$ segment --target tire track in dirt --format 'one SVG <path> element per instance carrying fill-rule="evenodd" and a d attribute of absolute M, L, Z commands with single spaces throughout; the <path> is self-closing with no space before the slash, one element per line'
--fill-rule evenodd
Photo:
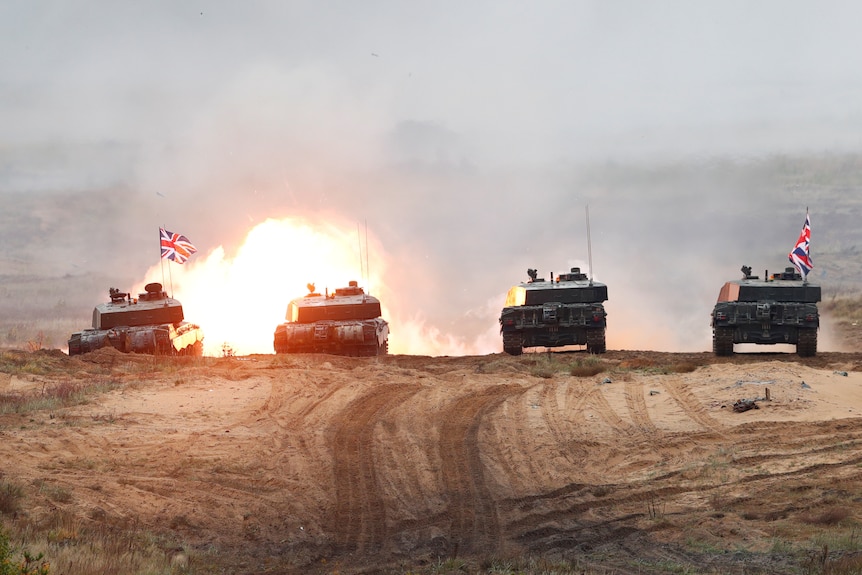
<path fill-rule="evenodd" d="M 764 447 L 787 447 L 791 448 L 804 447 L 810 445 L 821 446 L 825 443 L 835 443 L 837 437 L 842 437 L 844 445 L 849 442 L 855 443 L 862 439 L 862 419 L 851 419 L 841 423 L 833 422 L 755 422 L 742 424 L 731 429 L 733 434 L 742 437 L 748 437 L 749 443 L 753 439 Z M 832 449 L 840 446 L 831 444 Z"/>
<path fill-rule="evenodd" d="M 663 387 L 667 390 L 669 394 L 680 406 L 688 417 L 698 424 L 707 429 L 716 433 L 723 434 L 727 428 L 721 423 L 710 415 L 699 399 L 694 395 L 688 386 L 676 377 L 668 376 L 662 383 Z"/>
<path fill-rule="evenodd" d="M 836 463 L 820 463 L 781 473 L 752 475 L 721 484 L 700 484 L 689 482 L 669 481 L 670 477 L 651 481 L 652 485 L 666 480 L 669 485 L 645 488 L 645 484 L 618 485 L 613 487 L 619 494 L 612 494 L 599 500 L 570 501 L 566 498 L 559 500 L 557 509 L 531 514 L 509 524 L 507 528 L 510 537 L 517 540 L 532 552 L 540 552 L 563 547 L 589 548 L 591 544 L 601 542 L 604 546 L 621 537 L 625 538 L 632 532 L 631 528 L 621 527 L 610 529 L 599 528 L 612 524 L 636 521 L 648 514 L 650 507 L 669 498 L 691 494 L 701 494 L 704 498 L 710 493 L 718 493 L 739 486 L 746 486 L 750 490 L 761 484 L 768 488 L 777 481 L 810 477 L 818 479 L 824 474 L 846 469 L 853 472 L 862 462 L 862 455 Z M 583 518 L 588 512 L 600 509 L 612 510 L 629 508 L 633 504 L 643 505 L 643 512 L 626 514 L 599 522 Z M 554 502 L 545 501 L 543 507 L 548 506 Z"/>
<path fill-rule="evenodd" d="M 518 539 L 527 546 L 532 553 L 543 553 L 551 550 L 570 549 L 576 549 L 580 551 L 589 551 L 598 546 L 614 541 L 622 540 L 640 532 L 638 528 L 625 524 L 629 522 L 635 523 L 641 514 L 631 514 L 602 521 L 577 521 L 575 525 L 571 525 L 564 528 L 548 525 L 540 527 L 530 532 L 525 533 Z"/>
<path fill-rule="evenodd" d="M 555 382 L 544 384 L 541 392 L 542 418 L 548 429 L 551 439 L 556 443 L 557 451 L 570 465 L 577 467 L 578 463 L 588 452 L 588 443 L 587 420 L 584 407 L 589 395 L 591 383 L 580 381 L 570 381 L 562 384 Z M 566 387 L 560 389 L 561 384 Z"/>
<path fill-rule="evenodd" d="M 271 383 L 270 393 L 263 405 L 253 411 L 251 421 L 258 421 L 259 416 L 264 416 L 270 420 L 278 427 L 283 430 L 301 428 L 303 419 L 319 406 L 328 400 L 344 387 L 332 381 L 325 386 L 319 383 L 313 384 L 317 390 L 328 387 L 325 391 L 316 398 L 310 401 L 297 412 L 287 417 L 282 412 L 287 402 L 288 397 L 287 386 L 276 380 Z"/>
<path fill-rule="evenodd" d="M 523 454 L 535 449 L 541 449 L 537 444 L 538 438 L 542 433 L 539 425 L 539 429 L 528 425 L 529 433 L 520 424 L 510 428 L 513 419 L 519 423 L 532 419 L 533 409 L 538 409 L 540 424 L 546 424 L 545 418 L 547 407 L 543 402 L 544 386 L 543 382 L 520 388 L 520 393 L 509 395 L 504 401 L 497 405 L 493 416 L 489 416 L 489 435 L 494 438 L 505 437 L 507 441 L 486 445 L 484 452 L 486 457 L 493 460 L 494 470 L 487 469 L 487 473 L 508 480 L 522 480 L 526 477 L 532 478 L 542 473 L 542 466 L 537 464 L 541 458 L 524 458 Z M 513 417 L 507 415 L 512 413 L 520 414 Z M 525 413 L 523 409 L 531 409 Z"/>
<path fill-rule="evenodd" d="M 810 449 L 798 452 L 734 458 L 733 465 L 740 469 L 767 459 L 784 459 L 797 462 L 806 455 L 825 455 L 850 449 L 853 456 L 831 462 L 814 462 L 782 472 L 748 474 L 720 483 L 702 483 L 699 478 L 685 479 L 686 470 L 678 470 L 655 477 L 647 482 L 639 481 L 608 486 L 609 492 L 598 499 L 593 498 L 592 489 L 584 489 L 584 485 L 574 484 L 555 491 L 529 498 L 502 502 L 501 508 L 511 507 L 519 510 L 520 518 L 506 526 L 512 535 L 534 552 L 559 547 L 561 542 L 576 536 L 591 539 L 591 534 L 596 531 L 594 521 L 580 519 L 585 513 L 602 509 L 624 509 L 634 504 L 643 504 L 645 513 L 650 503 L 688 494 L 702 494 L 717 493 L 744 485 L 748 491 L 760 484 L 766 487 L 790 479 L 803 480 L 810 477 L 815 482 L 825 475 L 836 477 L 842 471 L 857 475 L 856 469 L 862 462 L 862 458 L 855 449 L 856 430 L 850 428 L 845 431 L 854 440 L 848 443 L 843 436 L 834 437 L 831 446 L 812 445 Z M 750 444 L 750 438 L 746 433 L 730 438 L 743 444 Z M 603 531 L 602 537 L 611 537 L 611 532 Z"/>
<path fill-rule="evenodd" d="M 543 411 L 543 416 L 553 437 L 562 445 L 567 445 L 573 441 L 573 429 L 587 423 L 583 411 L 583 406 L 589 394 L 589 389 L 587 384 L 583 382 L 571 382 L 566 385 L 562 406 L 558 398 L 558 383 L 545 384 L 542 393 L 542 402 L 545 407 Z"/>
<path fill-rule="evenodd" d="M 649 435 L 654 435 L 658 433 L 658 429 L 649 416 L 646 403 L 643 392 L 644 389 L 642 385 L 632 382 L 625 382 L 624 394 L 629 413 L 636 427 L 642 432 Z"/>
<path fill-rule="evenodd" d="M 290 412 L 291 404 L 299 404 L 301 400 L 295 397 L 296 391 L 281 380 L 272 380 L 268 397 L 261 406 L 251 411 L 242 423 L 247 426 L 258 428 L 265 421 L 275 427 L 274 431 L 268 434 L 266 443 L 255 446 L 261 453 L 259 460 L 282 471 L 285 465 L 283 454 L 292 453 L 307 460 L 315 460 L 314 447 L 309 441 L 314 438 L 303 431 L 310 426 L 306 420 L 316 409 L 329 401 L 338 392 L 344 390 L 345 386 L 337 382 L 309 382 L 308 387 L 313 389 L 317 396 L 309 399 L 294 413 Z M 283 472 L 277 471 L 275 476 L 283 476 Z M 312 393 L 309 389 L 304 393 Z M 278 454 L 274 458 L 271 454 Z"/>
<path fill-rule="evenodd" d="M 335 478 L 335 508 L 329 519 L 327 529 L 332 535 L 339 553 L 359 552 L 365 554 L 379 553 L 385 542 L 387 533 L 385 504 L 381 492 L 374 455 L 374 429 L 387 412 L 406 400 L 418 390 L 421 386 L 408 384 L 374 386 L 364 395 L 354 400 L 335 416 L 329 430 Z"/>
<path fill-rule="evenodd" d="M 624 421 L 614 409 L 605 396 L 600 388 L 593 388 L 586 397 L 587 405 L 595 409 L 600 418 L 610 425 L 613 430 L 623 435 L 630 436 L 633 432 L 632 426 Z"/>
<path fill-rule="evenodd" d="M 442 473 L 445 492 L 449 500 L 446 516 L 450 519 L 449 535 L 452 555 L 457 556 L 459 552 L 467 553 L 480 551 L 492 553 L 499 547 L 502 537 L 497 509 L 486 481 L 479 442 L 479 432 L 484 416 L 512 396 L 523 393 L 523 387 L 512 385 L 498 385 L 457 399 L 443 412 L 440 438 L 440 458 L 443 464 Z"/>

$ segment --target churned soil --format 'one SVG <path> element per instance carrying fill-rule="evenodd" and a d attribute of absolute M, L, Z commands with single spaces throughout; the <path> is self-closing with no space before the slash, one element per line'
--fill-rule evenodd
<path fill-rule="evenodd" d="M 613 573 L 648 573 L 657 565 L 695 566 L 703 572 L 780 572 L 802 560 L 776 549 L 776 541 L 805 543 L 812 526 L 840 529 L 841 521 L 862 517 L 862 353 L 821 353 L 805 360 L 789 353 L 751 353 L 716 359 L 712 354 L 611 351 L 599 357 L 574 352 L 452 357 L 396 356 L 361 358 L 313 355 L 206 358 L 157 358 L 122 354 L 108 349 L 72 358 L 50 351 L 50 368 L 40 374 L 0 374 L 0 393 L 20 393 L 99 378 L 111 384 L 75 406 L 0 415 L 0 453 L 4 478 L 26 486 L 53 486 L 70 495 L 57 502 L 33 487 L 26 512 L 33 520 L 60 511 L 89 524 L 142 526 L 177 543 L 201 571 L 341 573 L 408 570 L 455 557 L 480 565 L 492 558 L 540 557 Z M 750 399 L 757 409 L 733 410 L 739 399 Z"/>

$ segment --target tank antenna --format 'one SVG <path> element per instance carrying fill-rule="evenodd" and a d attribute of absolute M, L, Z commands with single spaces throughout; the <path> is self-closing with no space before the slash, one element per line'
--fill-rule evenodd
<path fill-rule="evenodd" d="M 590 229 L 589 206 L 587 205 L 585 206 L 586 218 L 587 240 L 588 248 L 589 272 L 589 284 L 592 285 L 593 283 L 593 270 L 591 250 L 591 236 Z"/>
<path fill-rule="evenodd" d="M 368 233 L 367 218 L 365 221 L 365 254 L 366 258 L 365 267 L 365 271 L 367 275 L 365 279 L 366 284 L 368 288 L 368 293 L 371 294 L 370 285 L 370 276 L 368 254 Z"/>
<path fill-rule="evenodd" d="M 362 244 L 360 224 L 357 221 L 357 238 L 359 250 L 360 272 L 361 277 L 364 283 L 365 277 L 365 271 L 363 267 Z"/>

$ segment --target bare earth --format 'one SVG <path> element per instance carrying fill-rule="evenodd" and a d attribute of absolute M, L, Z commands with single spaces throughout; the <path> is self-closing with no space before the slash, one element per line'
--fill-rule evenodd
<path fill-rule="evenodd" d="M 0 415 L 0 456 L 5 479 L 28 485 L 51 485 L 72 495 L 59 503 L 33 490 L 27 512 L 36 520 L 60 512 L 92 524 L 139 525 L 178 541 L 199 571 L 341 573 L 404 569 L 454 557 L 480 562 L 495 557 L 543 557 L 616 573 L 646 573 L 663 562 L 728 573 L 783 572 L 782 565 L 798 565 L 799 558 L 775 551 L 775 541 L 808 537 L 797 526 L 828 522 L 829 513 L 862 519 L 862 353 L 822 353 L 810 360 L 783 353 L 755 353 L 717 359 L 710 354 L 613 351 L 601 357 L 607 371 L 587 377 L 571 376 L 565 365 L 590 358 L 582 352 L 510 356 L 346 358 L 322 355 L 179 359 L 124 355 L 109 349 L 74 358 L 48 351 L 57 369 L 46 375 L 0 375 L 0 393 L 33 390 L 58 381 L 109 378 L 118 385 L 84 404 L 54 412 Z M 755 399 L 758 409 L 735 413 L 731 405 L 740 398 Z M 552 363 L 561 365 L 555 374 L 540 371 Z"/>

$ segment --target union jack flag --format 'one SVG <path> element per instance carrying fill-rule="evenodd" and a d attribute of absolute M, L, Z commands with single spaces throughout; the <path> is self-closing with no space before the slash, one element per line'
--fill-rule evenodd
<path fill-rule="evenodd" d="M 181 264 L 185 263 L 190 256 L 197 251 L 186 236 L 170 232 L 160 226 L 161 258 L 171 260 Z"/>
<path fill-rule="evenodd" d="M 810 220 L 808 212 L 806 210 L 806 217 L 803 228 L 795 246 L 789 255 L 790 262 L 797 268 L 804 279 L 814 266 L 814 265 L 809 253 L 811 235 L 810 224 Z"/>

